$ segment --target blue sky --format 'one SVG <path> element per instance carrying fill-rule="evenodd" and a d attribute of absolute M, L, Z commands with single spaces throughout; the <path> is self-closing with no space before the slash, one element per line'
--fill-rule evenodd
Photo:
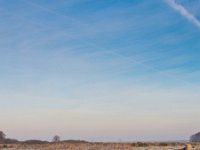
<path fill-rule="evenodd" d="M 166 140 L 187 139 L 190 135 L 199 130 L 200 123 L 197 119 L 200 112 L 199 108 L 200 62 L 200 15 L 200 0 L 154 0 L 150 1 L 142 0 L 103 0 L 99 1 L 95 0 L 28 0 L 0 0 L 0 103 L 1 130 L 5 131 L 8 136 L 23 139 L 31 138 L 50 139 L 54 134 L 58 134 L 64 139 L 72 138 L 77 139 L 84 139 L 94 141 L 116 141 L 120 139 L 125 141 L 144 140 Z"/>

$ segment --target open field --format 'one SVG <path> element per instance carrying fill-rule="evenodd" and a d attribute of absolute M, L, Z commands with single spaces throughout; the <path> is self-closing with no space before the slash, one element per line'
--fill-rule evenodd
<path fill-rule="evenodd" d="M 185 143 L 57 143 L 59 144 L 53 143 L 55 144 L 14 144 L 0 145 L 1 148 L 0 149 L 3 150 L 176 150 L 184 148 Z M 200 150 L 200 144 L 196 143 L 192 143 L 193 149 L 194 150 Z"/>

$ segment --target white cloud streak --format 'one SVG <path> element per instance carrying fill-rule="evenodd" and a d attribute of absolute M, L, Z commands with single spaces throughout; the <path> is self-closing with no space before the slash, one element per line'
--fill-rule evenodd
<path fill-rule="evenodd" d="M 200 28 L 200 21 L 193 15 L 185 8 L 180 4 L 179 4 L 174 0 L 165 0 L 168 5 L 172 8 L 177 11 L 190 22 Z"/>

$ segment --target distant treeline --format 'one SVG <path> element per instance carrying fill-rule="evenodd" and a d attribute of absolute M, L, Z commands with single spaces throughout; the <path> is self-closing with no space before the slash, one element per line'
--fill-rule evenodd
<path fill-rule="evenodd" d="M 27 144 L 43 144 L 56 143 L 52 141 L 52 142 L 47 141 L 35 140 L 27 140 L 25 141 L 18 141 L 18 143 Z M 59 143 L 89 143 L 89 142 L 81 140 L 62 140 L 64 141 L 59 141 Z"/>
<path fill-rule="evenodd" d="M 61 141 L 59 136 L 55 135 L 57 136 L 54 136 L 51 142 L 47 141 L 38 140 L 36 139 L 30 140 L 20 141 L 16 139 L 6 138 L 6 136 L 3 131 L 0 131 L 0 144 L 18 144 L 16 143 L 25 144 L 42 144 L 55 143 L 59 142 L 60 143 L 89 143 L 89 142 L 82 140 L 63 140 Z"/>
<path fill-rule="evenodd" d="M 60 140 L 60 137 L 58 135 L 54 136 L 51 142 L 47 141 L 38 140 L 36 139 L 30 140 L 20 141 L 16 139 L 8 138 L 6 138 L 6 136 L 3 131 L 0 131 L 0 144 L 15 144 L 19 143 L 24 144 L 40 144 L 57 143 L 70 143 L 74 144 L 79 143 L 90 143 L 90 142 L 82 140 Z M 186 143 L 184 142 L 156 142 L 152 143 L 144 142 L 146 143 L 140 142 L 135 142 L 137 143 L 132 143 L 132 146 L 143 146 L 143 148 L 146 144 L 146 146 L 151 145 L 159 144 L 159 146 L 170 145 L 180 145 L 182 143 Z M 200 132 L 199 132 L 195 134 L 190 137 L 190 142 L 200 142 Z M 101 142 L 99 143 L 98 142 L 95 144 L 102 144 Z"/>

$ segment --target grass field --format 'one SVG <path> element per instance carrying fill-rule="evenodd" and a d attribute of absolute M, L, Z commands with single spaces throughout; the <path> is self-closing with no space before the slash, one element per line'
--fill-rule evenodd
<path fill-rule="evenodd" d="M 53 144 L 9 144 L 4 144 L 0 145 L 0 149 L 3 150 L 178 150 L 184 148 L 185 143 L 55 143 Z M 200 144 L 196 143 L 191 145 L 193 146 L 193 150 L 200 150 Z"/>

